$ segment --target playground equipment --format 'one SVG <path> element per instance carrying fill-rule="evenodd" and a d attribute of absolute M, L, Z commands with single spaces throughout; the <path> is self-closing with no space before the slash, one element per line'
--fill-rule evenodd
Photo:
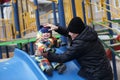
<path fill-rule="evenodd" d="M 27 80 L 25 79 L 32 80 L 57 80 L 55 79 L 60 80 L 67 80 L 67 79 L 71 80 L 75 79 L 73 80 L 84 80 L 84 79 L 78 76 L 77 73 L 79 69 L 79 68 L 73 61 L 66 63 L 67 67 L 68 67 L 64 73 L 65 74 L 59 74 L 55 71 L 52 73 L 55 74 L 51 77 L 46 75 L 41 71 L 36 63 L 33 58 L 32 58 L 24 52 L 18 49 L 16 49 L 15 48 L 14 57 L 6 61 L 2 62 L 0 62 L 0 79 L 3 80 Z M 62 51 L 60 50 L 56 50 L 61 53 Z M 7 77 L 4 76 L 8 75 L 7 76 Z"/>
<path fill-rule="evenodd" d="M 99 25 L 100 28 L 105 27 L 110 30 L 104 33 L 98 33 L 104 35 L 106 34 L 111 36 L 110 39 L 109 38 L 111 44 L 115 44 L 112 40 L 114 39 L 113 35 L 116 34 L 116 35 L 120 34 L 119 29 L 119 17 L 120 19 L 119 13 L 120 9 L 119 8 L 120 2 L 117 1 L 119 0 L 95 0 L 97 1 L 91 0 L 49 0 L 52 1 L 52 5 L 53 11 L 50 11 L 49 13 L 53 12 L 54 14 L 54 24 L 66 27 L 72 17 L 79 16 L 83 19 L 86 24 L 91 25 L 96 29 Z M 30 42 L 34 42 L 35 40 L 35 38 L 23 38 L 24 36 L 32 31 L 36 31 L 40 29 L 39 25 L 40 25 L 39 16 L 38 9 L 37 5 L 38 6 L 37 0 L 34 0 L 34 4 L 30 2 L 28 1 L 30 0 L 24 0 L 25 2 L 29 5 L 23 5 L 27 7 L 26 8 L 25 12 L 23 9 L 25 8 L 22 8 L 23 4 L 23 0 L 18 0 L 14 0 L 11 5 L 13 6 L 14 16 L 12 24 L 9 21 L 11 20 L 5 20 L 1 19 L 2 22 L 3 20 L 3 24 L 10 26 L 12 26 L 3 31 L 7 31 L 10 30 L 10 33 L 6 34 L 8 36 L 6 37 L 1 37 L 0 40 L 5 41 L 5 40 L 9 40 L 13 38 L 21 38 L 23 39 L 13 40 L 14 41 L 0 42 L 1 47 L 2 46 L 5 46 L 9 44 L 18 43 L 24 43 L 24 41 L 28 43 Z M 107 46 L 109 45 L 105 43 L 106 46 L 113 52 L 112 55 L 113 66 L 114 74 L 114 79 L 117 80 L 118 80 L 117 76 L 116 63 L 115 59 L 115 55 L 119 56 L 117 52 L 116 54 L 115 51 L 112 47 L 113 46 Z M 31 46 L 30 49 L 33 54 L 34 52 L 32 48 L 33 44 L 34 43 L 30 43 Z M 63 37 L 61 37 L 62 41 L 65 41 L 66 43 L 66 39 Z M 16 2 L 16 1 L 20 3 L 20 5 L 18 6 Z M 0 57 L 2 53 L 0 48 L 0 50 Z M 59 17 L 56 16 L 57 12 L 59 16 Z M 33 15 L 32 13 L 35 11 L 35 12 Z M 103 43 L 104 44 L 103 40 L 101 40 Z M 65 50 L 65 47 L 64 49 L 61 50 Z M 40 18 L 44 18 L 42 17 L 40 17 Z M 0 31 L 0 32 L 4 32 L 2 31 Z M 119 43 L 116 44 L 119 45 Z M 32 6 L 33 8 L 30 7 Z M 19 19 L 18 17 L 19 14 Z M 28 27 L 31 26 L 30 28 Z M 49 15 L 48 13 L 47 15 Z M 59 18 L 59 22 L 58 20 Z M 2 30 L 1 28 L 0 30 Z M 18 9 L 19 8 L 19 11 Z M 21 13 L 23 14 L 20 14 Z M 27 22 L 29 23 L 26 23 Z"/>

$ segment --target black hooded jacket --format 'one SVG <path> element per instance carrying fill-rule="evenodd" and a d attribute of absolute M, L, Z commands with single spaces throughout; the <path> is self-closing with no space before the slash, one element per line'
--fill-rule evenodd
<path fill-rule="evenodd" d="M 71 46 L 62 54 L 52 54 L 48 53 L 48 57 L 47 57 L 49 61 L 56 62 L 58 62 L 63 63 L 71 60 L 76 59 L 79 64 L 81 65 L 81 70 L 77 73 L 81 76 L 85 78 L 87 79 L 85 80 L 112 80 L 113 76 L 112 78 L 112 70 L 109 62 L 105 54 L 105 51 L 103 46 L 100 41 L 96 32 L 90 27 L 86 26 L 84 30 L 83 30 L 81 34 L 79 34 L 73 41 L 72 39 Z M 57 31 L 59 33 L 67 37 L 68 35 L 68 31 L 60 27 L 59 27 Z"/>

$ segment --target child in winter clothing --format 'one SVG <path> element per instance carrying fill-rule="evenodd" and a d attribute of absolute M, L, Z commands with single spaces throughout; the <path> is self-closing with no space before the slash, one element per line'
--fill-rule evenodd
<path fill-rule="evenodd" d="M 52 32 L 48 30 L 50 29 L 48 28 L 43 28 L 45 27 L 41 28 L 37 35 L 37 40 L 35 44 L 36 44 L 36 55 L 35 53 L 36 57 L 37 58 L 35 58 L 38 63 L 39 61 L 39 65 L 42 71 L 43 71 L 47 74 L 51 76 L 52 74 L 53 69 L 58 71 L 59 74 L 61 74 L 65 71 L 66 67 L 63 63 L 59 63 L 53 62 L 50 64 L 51 63 L 47 60 L 48 59 L 42 56 L 38 56 L 43 52 L 48 52 L 52 54 L 55 54 L 56 49 L 55 48 L 60 46 L 61 39 L 60 41 L 60 39 L 56 39 L 56 38 L 52 36 Z"/>

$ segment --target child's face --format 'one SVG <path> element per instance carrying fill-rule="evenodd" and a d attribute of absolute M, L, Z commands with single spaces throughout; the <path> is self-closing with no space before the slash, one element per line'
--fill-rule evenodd
<path fill-rule="evenodd" d="M 47 39 L 51 37 L 51 34 L 49 33 L 42 33 L 42 35 L 43 39 Z"/>

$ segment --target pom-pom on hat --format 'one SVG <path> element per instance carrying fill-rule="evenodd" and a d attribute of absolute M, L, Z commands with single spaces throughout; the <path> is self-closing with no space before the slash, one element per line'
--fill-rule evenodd
<path fill-rule="evenodd" d="M 72 19 L 69 24 L 67 30 L 70 32 L 79 34 L 85 29 L 85 25 L 80 17 L 76 17 L 72 18 Z"/>
<path fill-rule="evenodd" d="M 39 30 L 43 33 L 51 33 L 51 32 L 50 29 L 49 31 L 50 27 L 43 27 Z"/>

